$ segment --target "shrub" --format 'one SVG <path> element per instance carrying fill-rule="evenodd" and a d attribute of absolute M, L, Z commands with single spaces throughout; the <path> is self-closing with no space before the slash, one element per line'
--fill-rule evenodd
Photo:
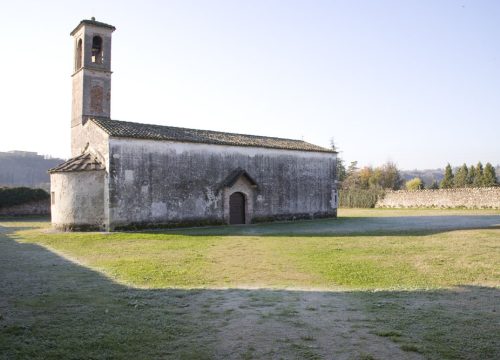
<path fill-rule="evenodd" d="M 50 196 L 45 190 L 41 189 L 35 189 L 24 187 L 19 187 L 15 188 L 0 188 L 0 208 L 8 207 L 16 205 L 24 204 L 29 202 L 43 200 L 48 199 Z"/>
<path fill-rule="evenodd" d="M 349 208 L 374 208 L 377 202 L 378 198 L 384 196 L 384 190 L 370 189 L 367 190 L 363 189 L 356 189 L 352 190 L 339 190 L 339 206 Z"/>
<path fill-rule="evenodd" d="M 414 191 L 423 189 L 424 187 L 423 181 L 420 178 L 416 177 L 406 182 L 405 185 L 406 189 L 410 191 Z"/>

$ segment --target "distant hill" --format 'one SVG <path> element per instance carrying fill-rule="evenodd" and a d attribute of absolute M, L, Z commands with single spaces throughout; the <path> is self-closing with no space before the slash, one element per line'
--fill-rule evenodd
<path fill-rule="evenodd" d="M 400 171 L 402 178 L 406 181 L 410 180 L 417 177 L 423 180 L 425 185 L 427 186 L 431 184 L 435 181 L 438 183 L 443 179 L 444 175 L 444 169 L 432 169 L 420 170 L 414 169 L 416 170 L 402 170 Z"/>
<path fill-rule="evenodd" d="M 23 186 L 34 188 L 41 188 L 48 191 L 50 188 L 50 180 L 47 170 L 65 161 L 64 159 L 56 158 L 52 158 L 37 154 L 36 152 L 16 151 L 11 151 L 7 152 L 0 152 L 0 186 L 14 187 Z"/>

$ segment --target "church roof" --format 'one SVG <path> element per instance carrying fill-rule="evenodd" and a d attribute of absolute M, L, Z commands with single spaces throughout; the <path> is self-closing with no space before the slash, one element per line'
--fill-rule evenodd
<path fill-rule="evenodd" d="M 48 170 L 49 173 L 66 172 L 87 171 L 104 170 L 105 168 L 103 164 L 94 156 L 89 153 L 86 153 L 70 159 L 54 168 Z"/>
<path fill-rule="evenodd" d="M 260 136 L 239 134 L 213 131 L 147 124 L 119 121 L 102 118 L 90 119 L 112 137 L 132 138 L 158 140 L 224 145 L 281 149 L 331 153 L 335 153 L 335 151 L 299 140 Z"/>

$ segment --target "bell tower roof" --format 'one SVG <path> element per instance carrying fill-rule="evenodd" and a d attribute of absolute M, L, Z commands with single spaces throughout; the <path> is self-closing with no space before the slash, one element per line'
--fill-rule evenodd
<path fill-rule="evenodd" d="M 114 26 L 101 22 L 95 20 L 95 17 L 93 17 L 89 20 L 85 19 L 80 21 L 79 25 L 69 34 L 72 36 L 83 26 L 85 25 L 89 25 L 104 28 L 106 28 L 112 31 L 116 29 Z"/>

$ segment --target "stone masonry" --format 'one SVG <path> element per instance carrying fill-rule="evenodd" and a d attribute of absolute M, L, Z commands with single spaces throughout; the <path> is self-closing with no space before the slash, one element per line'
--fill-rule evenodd
<path fill-rule="evenodd" d="M 404 190 L 394 191 L 388 191 L 383 198 L 378 200 L 376 207 L 383 208 L 402 208 L 421 207 L 444 208 L 449 208 L 492 209 L 500 209 L 500 187 L 492 187 L 490 188 L 469 188 L 447 189 L 430 190 L 408 191 Z"/>

